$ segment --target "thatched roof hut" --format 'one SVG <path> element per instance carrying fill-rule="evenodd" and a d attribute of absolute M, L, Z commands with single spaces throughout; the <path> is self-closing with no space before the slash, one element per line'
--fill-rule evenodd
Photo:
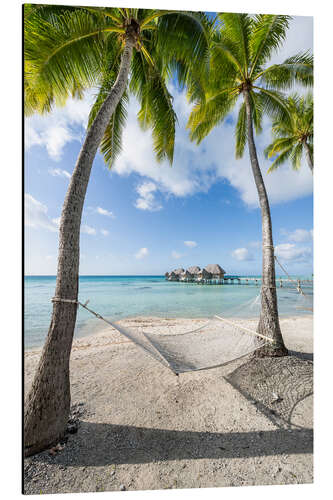
<path fill-rule="evenodd" d="M 210 264 L 205 267 L 205 270 L 211 274 L 213 279 L 219 279 L 224 277 L 225 271 L 217 264 Z"/>
<path fill-rule="evenodd" d="M 192 266 L 188 268 L 188 272 L 192 274 L 193 275 L 197 275 L 199 274 L 201 270 L 199 266 Z"/>
<path fill-rule="evenodd" d="M 193 275 L 187 270 L 180 275 L 180 280 L 183 281 L 191 280 L 193 279 Z"/>
<path fill-rule="evenodd" d="M 178 277 L 173 271 L 170 273 L 169 274 L 168 280 L 171 281 L 177 281 L 178 279 Z"/>
<path fill-rule="evenodd" d="M 175 269 L 173 272 L 177 275 L 180 275 L 186 271 L 182 268 L 177 268 L 179 269 Z"/>
<path fill-rule="evenodd" d="M 212 279 L 212 274 L 205 269 L 207 268 L 204 268 L 199 272 L 198 277 L 200 279 Z"/>

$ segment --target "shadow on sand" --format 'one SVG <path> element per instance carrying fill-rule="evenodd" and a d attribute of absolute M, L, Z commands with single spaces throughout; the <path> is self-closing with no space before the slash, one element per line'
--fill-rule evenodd
<path fill-rule="evenodd" d="M 313 429 L 297 429 L 289 430 L 281 429 L 269 431 L 222 433 L 177 431 L 129 426 L 90 423 L 82 422 L 80 427 L 79 434 L 73 446 L 51 459 L 54 464 L 66 466 L 102 466 L 114 464 L 138 464 L 171 460 L 208 458 L 213 459 L 244 458 L 258 456 L 289 454 L 312 453 Z M 46 452 L 36 456 L 34 460 L 50 462 L 50 458 Z"/>
<path fill-rule="evenodd" d="M 102 466 L 114 464 L 135 464 L 184 459 L 221 459 L 290 454 L 307 454 L 313 452 L 312 405 L 306 405 L 306 411 L 296 411 L 299 404 L 312 394 L 312 363 L 293 357 L 284 358 L 254 358 L 239 367 L 229 375 L 225 379 L 276 426 L 275 430 L 221 433 L 185 431 L 96 423 L 81 421 L 78 433 L 70 442 L 61 453 L 52 458 L 45 452 L 35 456 L 33 460 L 49 462 L 64 466 Z M 297 413 L 302 416 L 297 421 Z M 304 417 L 304 413 L 308 416 L 308 420 Z"/>
<path fill-rule="evenodd" d="M 302 428 L 312 428 L 312 406 L 308 404 L 305 412 L 302 408 L 302 403 L 313 394 L 313 363 L 307 359 L 308 354 L 291 351 L 289 356 L 278 358 L 253 358 L 239 367 L 226 377 L 226 381 L 261 412 L 277 427 L 281 429 Z"/>

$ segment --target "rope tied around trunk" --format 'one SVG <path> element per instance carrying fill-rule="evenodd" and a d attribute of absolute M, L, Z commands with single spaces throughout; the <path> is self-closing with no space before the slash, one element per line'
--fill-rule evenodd
<path fill-rule="evenodd" d="M 68 299 L 57 297 L 53 297 L 51 300 L 51 302 L 61 302 L 70 303 L 79 304 L 79 302 L 75 299 Z"/>

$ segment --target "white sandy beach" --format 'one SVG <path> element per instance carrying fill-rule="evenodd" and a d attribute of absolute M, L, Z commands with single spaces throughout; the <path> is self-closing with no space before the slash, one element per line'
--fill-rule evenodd
<path fill-rule="evenodd" d="M 220 368 L 183 374 L 178 377 L 111 328 L 104 328 L 97 333 L 74 341 L 71 358 L 71 385 L 73 409 L 80 420 L 78 433 L 71 435 L 61 451 L 54 455 L 45 452 L 25 460 L 25 493 L 46 493 L 157 489 L 272 484 L 309 483 L 313 482 L 312 437 L 312 390 L 313 316 L 299 316 L 280 319 L 281 329 L 291 357 L 253 360 L 251 355 Z M 132 318 L 119 323 L 132 328 L 145 325 L 156 331 L 168 328 L 183 332 L 200 326 L 206 320 L 189 319 Z M 25 386 L 29 388 L 40 354 L 41 348 L 25 352 Z M 239 324 L 255 330 L 256 320 L 236 320 Z"/>

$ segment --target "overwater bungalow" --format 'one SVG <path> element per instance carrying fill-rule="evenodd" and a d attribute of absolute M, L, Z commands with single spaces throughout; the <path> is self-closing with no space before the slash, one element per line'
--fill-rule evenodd
<path fill-rule="evenodd" d="M 194 276 L 187 270 L 181 274 L 180 277 L 180 281 L 186 282 L 190 282 L 193 281 Z"/>
<path fill-rule="evenodd" d="M 220 265 L 216 264 L 210 264 L 205 267 L 205 270 L 211 274 L 212 275 L 211 279 L 213 280 L 217 280 L 219 282 L 224 279 L 225 271 Z"/>
<path fill-rule="evenodd" d="M 188 272 L 192 275 L 194 280 L 199 276 L 197 275 L 201 272 L 201 268 L 198 266 L 191 266 L 188 268 Z"/>
<path fill-rule="evenodd" d="M 179 278 L 180 278 L 180 276 L 186 271 L 182 268 L 177 268 L 179 269 L 176 269 L 173 271 L 175 275 Z"/>
<path fill-rule="evenodd" d="M 202 269 L 198 266 L 190 266 L 186 271 L 182 268 L 175 269 L 171 272 L 165 273 L 165 279 L 169 281 L 191 282 L 213 284 L 223 284 L 224 281 L 225 271 L 219 264 L 210 264 Z"/>
<path fill-rule="evenodd" d="M 171 273 L 167 273 L 169 274 L 167 279 L 169 280 L 167 281 L 178 281 L 178 276 L 172 271 Z"/>
<path fill-rule="evenodd" d="M 206 268 L 204 268 L 198 273 L 197 277 L 197 281 L 201 283 L 203 283 L 212 279 L 212 274 L 209 272 L 208 272 Z"/>

